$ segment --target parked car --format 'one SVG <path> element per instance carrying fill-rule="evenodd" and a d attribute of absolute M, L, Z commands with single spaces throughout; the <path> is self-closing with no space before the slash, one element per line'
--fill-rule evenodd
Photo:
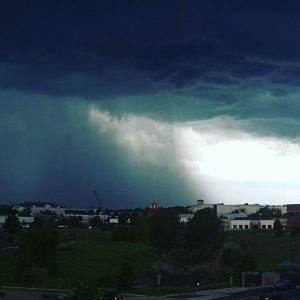
<path fill-rule="evenodd" d="M 277 290 L 286 290 L 295 289 L 296 287 L 294 283 L 290 280 L 284 279 L 279 280 L 275 285 L 274 288 Z"/>

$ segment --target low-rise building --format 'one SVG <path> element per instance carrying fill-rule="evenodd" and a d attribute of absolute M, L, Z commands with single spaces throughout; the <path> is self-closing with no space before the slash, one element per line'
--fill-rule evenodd
<path fill-rule="evenodd" d="M 251 229 L 251 221 L 249 220 L 236 220 L 234 219 L 230 221 L 230 229 L 233 230 L 247 230 Z"/>
<path fill-rule="evenodd" d="M 264 230 L 268 229 L 270 229 L 268 230 L 273 229 L 275 220 L 260 220 L 260 228 Z"/>
<path fill-rule="evenodd" d="M 249 215 L 257 213 L 260 209 L 264 207 L 268 207 L 271 209 L 275 209 L 280 210 L 281 214 L 284 215 L 287 213 L 287 206 L 275 205 L 271 205 L 249 204 L 231 204 L 229 205 L 221 203 L 215 204 L 206 204 L 203 199 L 198 199 L 196 205 L 188 206 L 188 210 L 192 213 L 194 213 L 205 208 L 210 208 L 214 209 L 219 217 L 223 216 L 226 217 L 232 218 L 241 217 L 246 217 Z"/>
<path fill-rule="evenodd" d="M 19 220 L 20 223 L 22 224 L 26 223 L 24 224 L 30 224 L 34 222 L 34 217 L 32 216 L 25 217 L 21 216 L 17 216 Z M 8 216 L 0 216 L 0 224 L 2 225 L 4 224 L 7 217 Z"/>
<path fill-rule="evenodd" d="M 67 218 L 70 217 L 81 217 L 82 219 L 82 223 L 88 224 L 95 216 L 98 216 L 103 223 L 111 217 L 109 215 L 101 214 L 103 213 L 97 214 L 87 214 L 86 210 L 82 210 L 81 212 L 79 211 L 68 211 L 62 216 Z"/>
<path fill-rule="evenodd" d="M 239 219 L 223 219 L 221 220 L 222 228 L 225 230 L 244 230 L 255 229 L 268 230 L 272 230 L 274 227 L 274 222 L 276 221 L 275 219 L 269 220 L 265 220 Z M 283 227 L 283 229 L 287 229 L 287 220 L 285 219 L 281 219 L 278 221 L 280 221 Z"/>
<path fill-rule="evenodd" d="M 61 215 L 65 213 L 65 209 L 64 208 L 52 203 L 46 202 L 24 202 L 14 206 L 13 208 L 19 212 L 23 212 L 27 211 L 31 214 L 33 215 L 45 212 L 52 212 L 58 215 Z"/>

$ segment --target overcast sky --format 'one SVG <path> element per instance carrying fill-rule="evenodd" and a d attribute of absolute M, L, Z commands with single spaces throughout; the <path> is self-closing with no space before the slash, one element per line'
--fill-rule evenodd
<path fill-rule="evenodd" d="M 162 205 L 191 205 L 198 197 L 210 202 L 239 203 L 298 203 L 300 199 L 300 1 L 239 1 L 139 0 L 124 1 L 53 1 L 6 1 L 0 8 L 0 202 L 49 201 L 73 207 L 96 205 L 92 192 L 96 189 L 106 208 L 143 207 L 156 200 Z"/>

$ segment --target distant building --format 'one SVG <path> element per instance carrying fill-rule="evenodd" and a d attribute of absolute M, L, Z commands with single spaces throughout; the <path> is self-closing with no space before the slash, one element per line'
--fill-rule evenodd
<path fill-rule="evenodd" d="M 231 220 L 230 225 L 230 229 L 233 230 L 247 230 L 251 229 L 251 221 L 249 220 Z"/>
<path fill-rule="evenodd" d="M 44 212 L 48 212 L 46 211 L 52 212 L 58 215 L 61 215 L 65 213 L 65 209 L 55 204 L 47 202 L 24 202 L 14 206 L 13 208 L 19 212 L 23 212 L 26 211 L 31 212 L 29 213 L 33 215 L 38 214 Z"/>
<path fill-rule="evenodd" d="M 18 218 L 21 224 L 30 224 L 34 222 L 34 217 L 32 216 L 26 217 L 22 217 L 18 216 Z M 0 224 L 2 225 L 4 224 L 7 217 L 8 216 L 0 216 Z"/>
<path fill-rule="evenodd" d="M 288 231 L 293 232 L 300 232 L 300 204 L 290 204 L 292 205 L 287 205 L 287 225 Z"/>
<path fill-rule="evenodd" d="M 194 213 L 195 213 L 200 210 L 207 208 L 209 208 L 216 209 L 216 205 L 212 204 L 204 204 L 204 200 L 200 199 L 198 199 L 196 205 L 188 206 L 188 208 L 189 212 Z"/>
<path fill-rule="evenodd" d="M 110 218 L 109 221 L 110 224 L 118 224 L 119 222 L 118 218 Z"/>
<path fill-rule="evenodd" d="M 278 206 L 263 205 L 257 204 L 237 204 L 227 205 L 222 203 L 214 204 L 205 204 L 203 199 L 198 199 L 196 205 L 188 206 L 188 210 L 192 213 L 196 213 L 196 212 L 205 208 L 209 208 L 214 209 L 219 217 L 223 216 L 229 218 L 233 218 L 240 217 L 244 218 L 251 214 L 257 213 L 261 208 L 266 207 L 267 207 L 271 209 L 276 209 L 280 210 L 282 215 L 285 215 L 287 211 L 287 207 L 278 205 Z"/>
<path fill-rule="evenodd" d="M 81 217 L 82 219 L 82 223 L 87 224 L 96 216 L 98 216 L 102 222 L 104 222 L 111 218 L 109 217 L 111 216 L 102 213 L 98 214 L 93 214 L 89 213 L 90 211 L 86 209 L 66 209 L 64 214 L 62 215 L 67 218 L 70 217 Z"/>
<path fill-rule="evenodd" d="M 223 219 L 221 220 L 222 228 L 225 230 L 245 230 L 256 229 L 267 230 L 271 230 L 275 227 L 274 226 L 275 219 L 269 220 L 258 220 L 242 219 L 244 220 L 236 219 Z M 285 219 L 280 219 L 281 224 L 282 224 L 284 229 L 287 229 L 287 220 Z"/>
<path fill-rule="evenodd" d="M 150 205 L 150 209 L 153 210 L 157 210 L 159 208 L 159 204 L 156 202 L 151 202 Z"/>
<path fill-rule="evenodd" d="M 156 202 L 152 202 L 150 203 L 149 212 L 149 216 L 152 216 L 158 213 L 159 209 L 159 204 Z"/>

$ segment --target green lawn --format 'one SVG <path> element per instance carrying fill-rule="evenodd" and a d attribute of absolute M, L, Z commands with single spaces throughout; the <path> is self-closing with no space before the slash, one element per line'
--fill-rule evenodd
<path fill-rule="evenodd" d="M 226 232 L 226 240 L 231 241 L 244 241 L 246 244 L 249 240 L 249 251 L 251 251 L 251 242 L 253 242 L 253 249 L 254 255 L 258 265 L 258 270 L 271 270 L 277 267 L 279 263 L 290 259 L 290 237 L 288 233 L 283 234 L 283 236 L 276 238 L 273 231 L 256 231 L 258 232 L 250 231 L 247 232 L 245 231 Z M 295 236 L 296 246 L 296 252 L 294 256 L 295 262 L 300 263 L 300 236 Z"/>
<path fill-rule="evenodd" d="M 102 241 L 76 241 L 73 245 L 71 250 L 60 253 L 58 261 L 59 269 L 58 276 L 66 279 L 71 282 L 79 281 L 85 279 L 93 279 L 102 284 L 103 285 L 109 285 L 113 283 L 121 265 L 122 264 L 127 261 L 133 265 L 138 275 L 144 273 L 152 266 L 153 262 L 159 259 L 158 252 L 153 248 L 142 245 L 124 242 Z"/>
<path fill-rule="evenodd" d="M 69 288 L 73 284 L 82 280 L 92 279 L 97 281 L 100 285 L 109 286 L 114 283 L 120 267 L 125 262 L 130 262 L 134 267 L 137 274 L 141 274 L 148 271 L 155 261 L 159 259 L 158 251 L 154 248 L 139 244 L 111 241 L 111 237 L 109 232 L 83 231 L 68 234 L 63 234 L 64 238 L 73 240 L 70 249 L 59 251 L 57 262 L 58 270 L 57 277 L 44 287 L 59 288 Z M 5 253 L 0 253 L 0 285 L 16 285 L 16 280 L 14 277 L 15 258 L 13 253 Z"/>

